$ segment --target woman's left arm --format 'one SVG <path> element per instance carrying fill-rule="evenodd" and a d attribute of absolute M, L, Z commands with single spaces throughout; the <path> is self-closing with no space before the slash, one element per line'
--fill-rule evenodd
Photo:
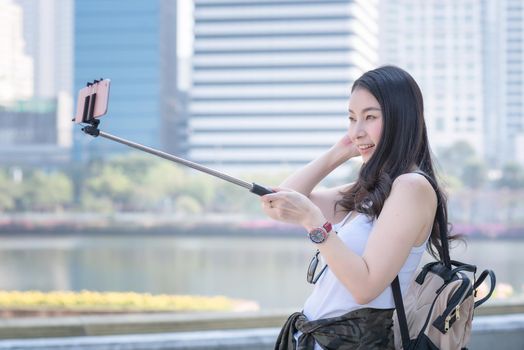
<path fill-rule="evenodd" d="M 414 174 L 404 174 L 395 179 L 389 196 L 386 200 L 380 214 L 375 223 L 362 256 L 358 255 L 348 248 L 336 234 L 330 234 L 328 239 L 323 243 L 316 245 L 332 271 L 339 280 L 349 291 L 359 304 L 365 304 L 377 297 L 393 280 L 405 262 L 413 246 L 424 241 L 431 229 L 435 215 L 437 202 L 436 195 L 431 185 L 422 175 Z M 322 226 L 326 220 L 318 208 L 313 205 L 308 199 L 293 192 L 282 191 L 263 197 L 265 211 L 272 217 L 278 220 L 300 224 L 309 231 L 316 227 Z M 271 199 L 273 208 L 269 208 Z"/>

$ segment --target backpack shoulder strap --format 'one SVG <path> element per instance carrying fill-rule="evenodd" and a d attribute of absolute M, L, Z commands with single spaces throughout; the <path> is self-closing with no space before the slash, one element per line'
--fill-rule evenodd
<path fill-rule="evenodd" d="M 447 223 L 444 216 L 443 206 L 437 184 L 435 182 L 430 176 L 421 170 L 414 171 L 425 177 L 432 186 L 436 193 L 438 202 L 435 220 L 436 220 L 439 226 L 440 236 L 442 247 L 442 253 L 440 257 L 442 261 L 447 267 L 451 268 L 451 261 L 449 253 L 449 248 L 447 234 Z M 405 350 L 409 349 L 410 339 L 408 326 L 398 277 L 397 275 L 391 284 L 399 325 L 403 347 Z"/>
<path fill-rule="evenodd" d="M 448 233 L 448 224 L 445 218 L 444 213 L 444 204 L 442 201 L 440 192 L 438 186 L 434 180 L 430 176 L 421 170 L 417 170 L 413 173 L 417 173 L 425 177 L 432 186 L 437 196 L 437 207 L 435 219 L 438 224 L 440 235 L 440 239 L 442 248 L 442 252 L 440 254 L 440 259 L 447 267 L 451 269 L 451 262 L 449 250 L 449 245 L 447 233 Z"/>
<path fill-rule="evenodd" d="M 391 284 L 392 289 L 399 325 L 402 341 L 403 349 L 408 350 L 409 348 L 410 339 L 406 316 L 404 307 L 402 297 L 398 276 L 397 275 Z"/>

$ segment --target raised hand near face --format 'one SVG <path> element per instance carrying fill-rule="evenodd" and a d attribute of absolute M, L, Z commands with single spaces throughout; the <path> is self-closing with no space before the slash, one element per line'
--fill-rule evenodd
<path fill-rule="evenodd" d="M 360 155 L 360 153 L 357 147 L 353 142 L 348 134 L 346 134 L 332 146 L 331 151 L 337 153 L 344 161 Z"/>

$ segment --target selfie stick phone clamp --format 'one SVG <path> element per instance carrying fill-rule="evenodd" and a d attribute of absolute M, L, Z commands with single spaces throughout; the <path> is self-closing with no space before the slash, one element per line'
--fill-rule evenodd
<path fill-rule="evenodd" d="M 99 136 L 100 132 L 99 128 L 98 130 L 98 126 L 100 123 L 101 122 L 97 119 L 92 118 L 92 119 L 87 122 L 91 125 L 86 126 L 81 129 L 83 131 L 87 134 L 91 135 L 91 136 L 95 137 Z"/>
<path fill-rule="evenodd" d="M 254 183 L 250 183 L 239 179 L 218 171 L 190 161 L 143 145 L 108 134 L 98 129 L 100 122 L 100 120 L 93 117 L 94 105 L 94 101 L 96 101 L 96 93 L 86 97 L 84 108 L 84 114 L 82 117 L 82 122 L 90 124 L 81 128 L 81 131 L 94 137 L 100 136 L 108 139 L 131 147 L 157 156 L 189 167 L 200 171 L 224 180 L 247 189 L 251 192 L 260 196 L 267 194 L 274 193 L 274 191 L 261 185 Z"/>

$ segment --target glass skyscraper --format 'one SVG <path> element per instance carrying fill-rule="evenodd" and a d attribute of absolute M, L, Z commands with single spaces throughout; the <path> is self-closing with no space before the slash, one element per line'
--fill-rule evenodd
<path fill-rule="evenodd" d="M 180 153 L 183 146 L 183 132 L 185 128 L 183 117 L 175 113 L 177 101 L 176 83 L 177 79 L 176 60 L 176 1 L 159 0 L 143 1 L 139 0 L 121 1 L 92 0 L 75 2 L 75 21 L 74 74 L 75 99 L 78 90 L 85 86 L 88 81 L 101 78 L 111 78 L 111 87 L 108 116 L 102 117 L 100 129 L 109 133 L 153 147 L 158 147 L 171 152 Z M 109 153 L 127 151 L 126 147 L 107 140 L 88 142 L 90 137 L 75 128 L 75 159 L 84 160 L 89 157 L 102 157 Z"/>

